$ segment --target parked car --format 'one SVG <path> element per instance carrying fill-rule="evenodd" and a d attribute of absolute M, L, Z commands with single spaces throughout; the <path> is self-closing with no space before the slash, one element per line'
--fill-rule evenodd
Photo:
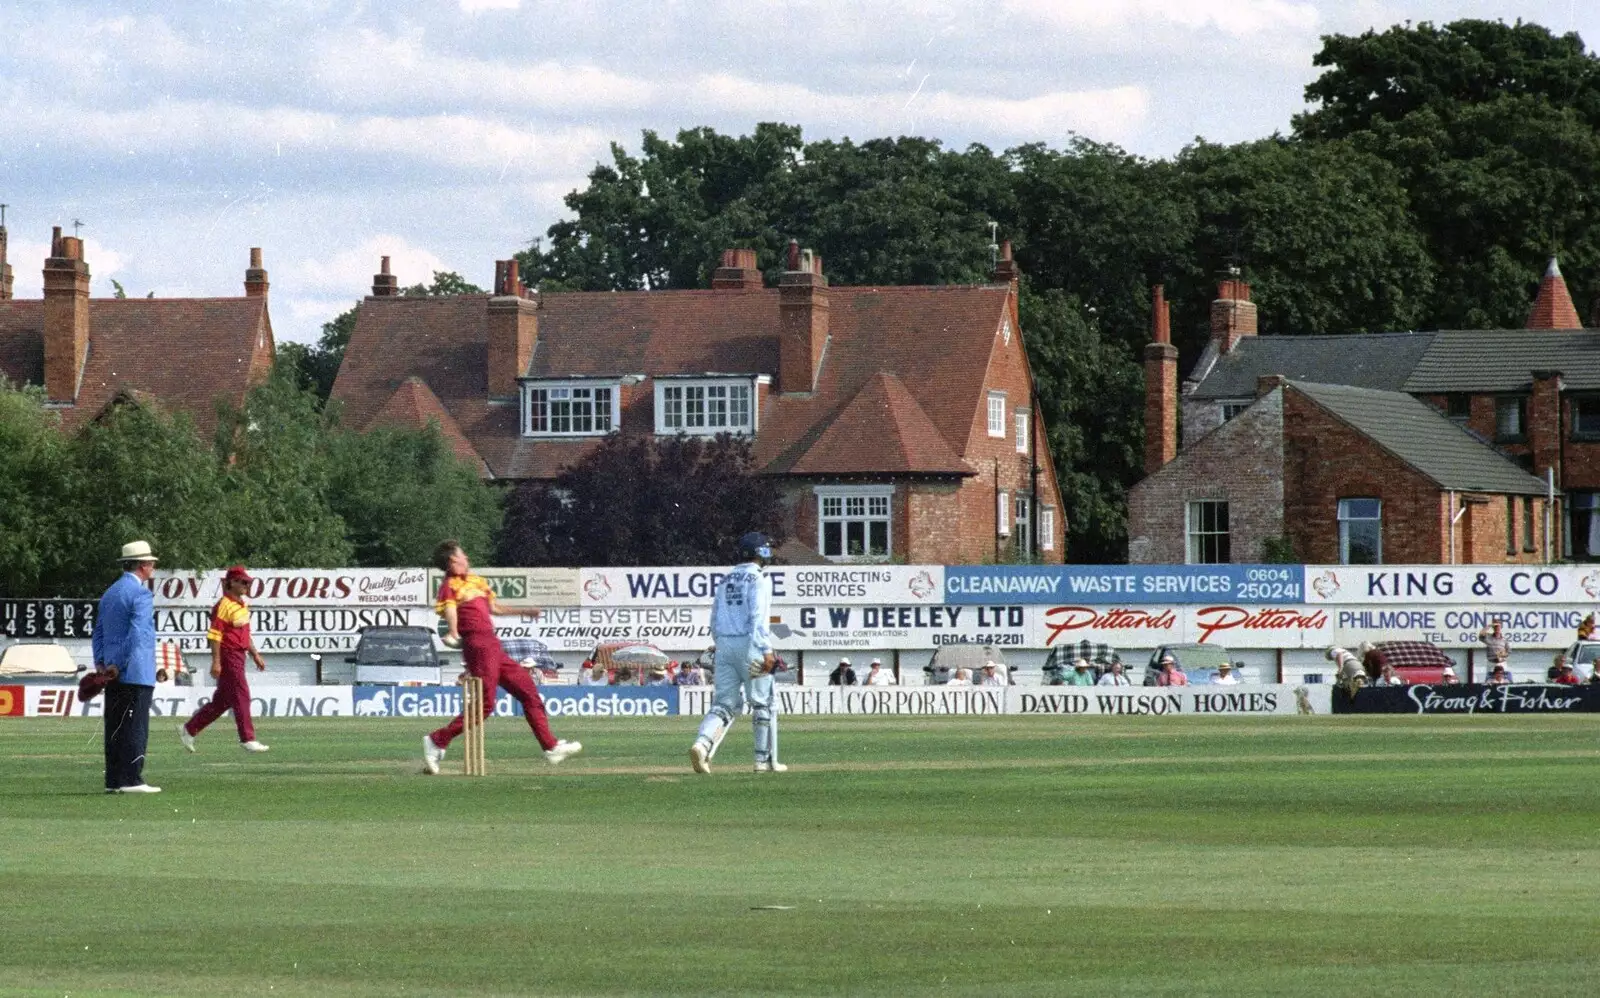
<path fill-rule="evenodd" d="M 1455 664 L 1448 654 L 1429 642 L 1409 640 L 1377 642 L 1363 659 L 1363 666 L 1370 681 L 1381 677 L 1384 666 L 1392 666 L 1396 675 L 1408 684 L 1423 683 L 1440 684 L 1445 668 L 1454 670 Z"/>
<path fill-rule="evenodd" d="M 434 684 L 441 682 L 441 660 L 434 643 L 434 631 L 423 627 L 372 626 L 360 630 L 355 653 L 345 660 L 355 666 L 356 683 L 401 684 L 415 683 Z"/>
<path fill-rule="evenodd" d="M 1161 669 L 1161 659 L 1170 654 L 1175 658 L 1190 684 L 1211 684 L 1218 675 L 1218 666 L 1224 661 L 1232 663 L 1234 659 L 1228 648 L 1210 643 L 1184 643 L 1159 646 L 1153 651 L 1147 663 L 1143 680 L 1144 686 L 1156 686 Z M 1235 666 L 1233 672 L 1240 683 L 1258 683 L 1262 681 L 1259 668 L 1254 666 Z"/>
<path fill-rule="evenodd" d="M 11 679 L 61 680 L 75 677 L 79 668 L 66 648 L 53 642 L 19 642 L 6 646 L 0 653 L 0 677 Z"/>
<path fill-rule="evenodd" d="M 1566 652 L 1567 660 L 1573 664 L 1574 671 L 1581 681 L 1587 682 L 1592 676 L 1596 667 L 1596 663 L 1600 658 L 1600 641 L 1580 641 L 1571 644 Z"/>

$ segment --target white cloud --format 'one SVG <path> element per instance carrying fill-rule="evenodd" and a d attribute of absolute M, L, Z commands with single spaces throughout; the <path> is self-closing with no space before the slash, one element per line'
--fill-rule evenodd
<path fill-rule="evenodd" d="M 371 236 L 357 245 L 340 248 L 325 259 L 306 258 L 296 261 L 285 268 L 285 275 L 294 286 L 303 292 L 324 292 L 328 296 L 358 297 L 369 292 L 383 256 L 391 257 L 391 273 L 396 276 L 401 286 L 430 282 L 435 271 L 450 270 L 439 256 L 428 250 L 412 245 L 403 237 L 385 234 Z"/>
<path fill-rule="evenodd" d="M 7 262 L 11 264 L 14 274 L 14 295 L 18 298 L 40 298 L 43 292 L 43 266 L 50 253 L 50 243 L 45 240 L 20 239 L 10 236 L 7 241 Z M 84 236 L 84 260 L 89 264 L 91 280 L 90 293 L 92 297 L 109 297 L 115 292 L 110 278 L 123 273 L 128 262 L 124 254 L 106 246 L 95 239 Z M 135 289 L 129 288 L 128 293 L 134 295 Z"/>
<path fill-rule="evenodd" d="M 519 8 L 522 0 L 459 0 L 459 4 L 462 11 L 473 14 L 488 10 L 515 10 Z"/>
<path fill-rule="evenodd" d="M 1212 30 L 1234 37 L 1281 33 L 1300 35 L 1314 34 L 1320 17 L 1315 5 L 1307 0 L 1005 0 L 1005 8 L 1015 14 L 1067 30 L 1101 33 L 1135 30 L 1152 25 L 1177 27 L 1191 31 Z"/>
<path fill-rule="evenodd" d="M 637 107 L 654 99 L 656 87 L 648 80 L 606 70 L 583 60 L 545 60 L 522 64 L 458 57 L 429 49 L 418 32 L 401 38 L 364 30 L 349 36 L 335 36 L 318 54 L 313 78 L 333 99 L 342 103 L 372 103 L 459 107 L 465 102 L 480 108 L 487 107 L 593 112 Z"/>

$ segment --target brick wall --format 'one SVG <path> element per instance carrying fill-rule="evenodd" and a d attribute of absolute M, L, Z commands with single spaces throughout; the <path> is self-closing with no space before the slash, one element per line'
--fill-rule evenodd
<path fill-rule="evenodd" d="M 1209 400 L 1192 400 L 1187 398 L 1182 401 L 1181 410 L 1181 425 L 1182 441 L 1180 450 L 1185 450 L 1193 446 L 1205 435 L 1223 424 L 1223 409 L 1221 401 Z"/>
<path fill-rule="evenodd" d="M 1234 563 L 1260 561 L 1265 540 L 1282 535 L 1284 517 L 1283 426 L 1282 390 L 1265 395 L 1255 405 L 1182 452 L 1172 463 L 1135 485 L 1129 495 L 1129 561 L 1136 564 L 1186 562 L 1186 512 L 1189 501 L 1208 499 L 1229 501 L 1230 549 Z"/>

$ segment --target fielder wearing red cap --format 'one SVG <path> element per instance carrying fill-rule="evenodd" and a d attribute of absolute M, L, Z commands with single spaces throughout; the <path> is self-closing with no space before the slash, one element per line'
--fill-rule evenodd
<path fill-rule="evenodd" d="M 250 752 L 266 752 L 269 747 L 256 740 L 250 712 L 251 697 L 246 675 L 245 659 L 247 654 L 253 659 L 259 672 L 265 670 L 265 662 L 251 639 L 249 613 L 245 598 L 253 580 L 243 565 L 234 565 L 226 571 L 222 585 L 224 595 L 213 607 L 207 638 L 212 652 L 211 676 L 218 681 L 213 696 L 178 730 L 183 746 L 190 752 L 196 752 L 195 736 L 229 710 L 233 712 L 241 747 Z"/>

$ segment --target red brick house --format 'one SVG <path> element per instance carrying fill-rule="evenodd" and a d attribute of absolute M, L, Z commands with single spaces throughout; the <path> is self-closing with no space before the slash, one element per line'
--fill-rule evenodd
<path fill-rule="evenodd" d="M 521 287 L 513 260 L 499 263 L 494 295 L 402 298 L 386 262 L 363 303 L 333 391 L 350 426 L 437 423 L 459 452 L 496 480 L 552 479 L 613 432 L 751 435 L 759 472 L 781 481 L 795 538 L 829 559 L 973 563 L 1033 552 L 1046 561 L 1063 557 L 1065 521 L 1017 321 L 1017 270 L 1006 247 L 989 285 L 929 287 L 833 287 L 825 278 L 820 258 L 791 244 L 778 287 L 766 287 L 753 250 L 728 250 L 705 290 L 536 294 Z"/>
<path fill-rule="evenodd" d="M 217 400 L 241 405 L 248 390 L 269 376 L 276 352 L 267 305 L 268 278 L 258 249 L 252 249 L 242 298 L 89 298 L 90 271 L 79 238 L 61 235 L 59 227 L 53 231 L 51 256 L 45 261 L 43 299 L 22 301 L 12 296 L 13 268 L 6 260 L 6 232 L 0 227 L 0 374 L 13 384 L 43 386 L 65 429 L 73 429 L 98 416 L 117 397 L 151 398 L 172 410 L 189 413 L 204 437 L 215 427 Z"/>
<path fill-rule="evenodd" d="M 1129 492 L 1130 562 L 1254 561 L 1284 553 L 1308 562 L 1463 563 L 1490 564 L 1600 558 L 1600 331 L 1583 330 L 1556 261 L 1550 262 L 1524 329 L 1316 336 L 1258 336 L 1249 285 L 1234 275 L 1222 280 L 1213 306 L 1210 341 L 1180 390 L 1164 305 L 1158 288 L 1152 342 L 1146 349 L 1146 477 Z"/>

